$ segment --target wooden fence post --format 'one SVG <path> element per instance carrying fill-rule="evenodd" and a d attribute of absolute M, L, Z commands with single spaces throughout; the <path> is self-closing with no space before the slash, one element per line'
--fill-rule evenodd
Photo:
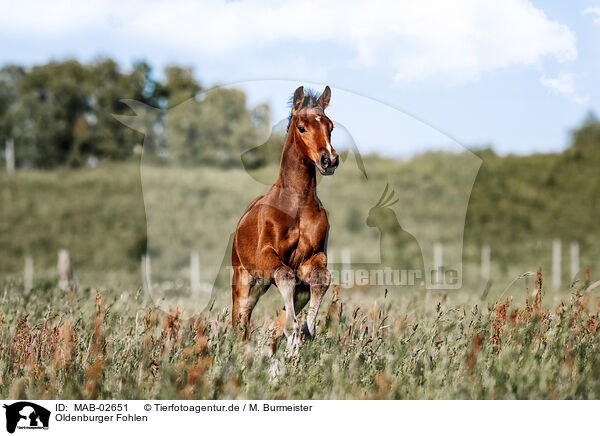
<path fill-rule="evenodd" d="M 7 138 L 5 145 L 5 153 L 6 167 L 7 173 L 12 174 L 15 170 L 15 161 L 14 146 L 14 142 L 13 138 Z"/>
<path fill-rule="evenodd" d="M 579 271 L 579 266 L 580 262 L 579 257 L 579 244 L 576 242 L 572 242 L 570 246 L 570 271 L 571 275 L 570 279 L 573 280 Z"/>
<path fill-rule="evenodd" d="M 33 258 L 28 255 L 25 257 L 24 272 L 24 291 L 25 295 L 28 295 L 33 287 L 33 279 L 34 271 Z"/>
<path fill-rule="evenodd" d="M 199 253 L 196 251 L 192 251 L 190 255 L 190 283 L 192 294 L 196 295 L 200 292 L 201 288 L 200 277 L 200 264 Z"/>
<path fill-rule="evenodd" d="M 147 253 L 141 256 L 141 266 L 142 282 L 144 291 L 147 298 L 151 298 L 151 276 L 150 255 Z"/>
<path fill-rule="evenodd" d="M 59 281 L 58 286 L 62 291 L 70 290 L 74 283 L 73 276 L 72 268 L 71 267 L 69 254 L 66 249 L 61 249 L 58 253 L 58 267 Z"/>
<path fill-rule="evenodd" d="M 489 244 L 485 244 L 482 246 L 481 257 L 481 277 L 484 282 L 488 282 L 490 278 L 490 256 L 491 250 Z"/>
<path fill-rule="evenodd" d="M 340 281 L 340 285 L 347 288 L 351 288 L 354 284 L 352 275 L 351 256 L 351 252 L 349 248 L 345 248 L 341 250 L 341 262 Z"/>
<path fill-rule="evenodd" d="M 443 264 L 443 245 L 440 243 L 434 243 L 433 250 L 433 255 L 434 277 L 434 281 L 433 285 L 442 285 L 442 271 L 441 271 Z"/>
<path fill-rule="evenodd" d="M 558 238 L 553 240 L 552 265 L 552 283 L 554 290 L 559 290 L 561 285 L 561 242 Z"/>

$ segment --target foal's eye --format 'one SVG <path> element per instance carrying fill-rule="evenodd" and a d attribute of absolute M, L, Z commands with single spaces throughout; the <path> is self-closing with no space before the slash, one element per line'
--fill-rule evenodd
<path fill-rule="evenodd" d="M 306 130 L 304 126 L 300 126 L 299 124 L 298 129 L 301 132 L 299 133 L 304 133 Z"/>

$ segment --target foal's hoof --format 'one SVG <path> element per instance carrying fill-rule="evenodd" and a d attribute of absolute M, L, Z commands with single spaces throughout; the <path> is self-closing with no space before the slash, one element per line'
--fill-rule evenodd
<path fill-rule="evenodd" d="M 300 346 L 299 339 L 297 333 L 288 337 L 288 342 L 285 355 L 289 358 L 296 356 L 299 354 L 299 344 Z"/>
<path fill-rule="evenodd" d="M 301 336 L 302 340 L 311 339 L 314 337 L 310 334 L 310 332 L 308 328 L 307 322 L 305 322 L 301 330 Z"/>

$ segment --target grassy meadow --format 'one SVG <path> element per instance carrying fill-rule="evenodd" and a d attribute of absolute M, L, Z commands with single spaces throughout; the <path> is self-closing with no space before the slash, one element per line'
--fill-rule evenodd
<path fill-rule="evenodd" d="M 198 250 L 203 273 L 216 273 L 223 264 L 228 239 L 248 201 L 266 190 L 266 182 L 275 178 L 276 167 L 266 167 L 249 174 L 241 168 L 219 169 L 149 165 L 142 167 L 134 163 L 103 163 L 94 170 L 19 171 L 11 176 L 1 173 L 0 233 L 0 396 L 4 398 L 259 398 L 292 399 L 408 398 L 415 399 L 600 398 L 597 288 L 589 289 L 600 270 L 596 221 L 594 161 L 564 154 L 502 158 L 482 152 L 483 163 L 465 207 L 464 173 L 454 170 L 464 163 L 460 155 L 428 154 L 404 162 L 369 156 L 365 160 L 369 181 L 361 179 L 352 165 L 319 183 L 319 194 L 332 220 L 330 247 L 335 256 L 346 247 L 358 261 L 378 258 L 381 234 L 401 224 L 453 249 L 456 225 L 464 221 L 463 289 L 448 292 L 370 288 L 341 289 L 335 300 L 330 289 L 321 307 L 315 340 L 303 344 L 298 356 L 286 358 L 282 346 L 273 359 L 264 354 L 265 329 L 281 308 L 281 299 L 274 287 L 261 299 L 254 313 L 251 340 L 238 343 L 229 324 L 229 291 L 225 285 L 218 288 L 218 302 L 199 315 L 167 299 L 158 307 L 143 291 L 139 258 L 148 250 L 153 260 L 152 273 L 159 281 L 189 277 L 189 252 Z M 388 182 L 399 199 L 394 218 L 375 229 L 364 224 Z M 57 289 L 57 250 L 67 248 L 79 286 L 72 291 Z M 558 290 L 549 288 L 552 239 L 563 240 L 562 287 Z M 492 246 L 492 288 L 483 296 L 485 285 L 479 277 L 480 248 L 484 242 Z M 580 273 L 574 282 L 569 275 L 568 243 L 580 243 L 582 269 L 590 268 L 591 278 Z M 23 277 L 24 256 L 33 258 L 35 274 L 31 291 L 25 293 Z M 534 273 L 541 265 L 545 281 L 541 286 Z"/>
<path fill-rule="evenodd" d="M 444 258 L 463 264 L 465 285 L 470 289 L 480 290 L 479 270 L 482 244 L 490 244 L 492 279 L 501 289 L 518 275 L 541 267 L 550 272 L 553 239 L 559 238 L 563 243 L 562 276 L 564 284 L 570 281 L 568 247 L 571 242 L 579 243 L 581 269 L 600 270 L 600 234 L 595 224 L 600 217 L 594 158 L 575 162 L 565 154 L 505 158 L 485 155 L 474 183 L 462 178 L 461 169 L 469 165 L 460 155 L 428 153 L 408 161 L 396 161 L 370 156 L 364 160 L 369 179 L 364 178 L 349 160 L 334 176 L 321 180 L 318 190 L 330 218 L 329 250 L 334 262 L 339 262 L 342 248 L 351 251 L 353 262 L 377 262 L 386 245 L 380 246 L 380 230 L 391 237 L 383 238 L 395 253 L 401 252 L 393 237 L 397 224 L 420 240 L 423 258 L 431 260 L 433 242 L 444 243 Z M 277 174 L 277 167 L 270 166 L 247 173 L 243 168 L 143 166 L 141 176 L 139 163 L 106 163 L 95 169 L 64 169 L 52 171 L 20 171 L 11 176 L 0 171 L 0 276 L 22 281 L 25 255 L 33 258 L 36 279 L 44 280 L 56 276 L 57 250 L 64 248 L 70 252 L 73 269 L 82 283 L 99 286 L 137 283 L 140 279 L 140 257 L 148 250 L 153 258 L 153 275 L 170 274 L 175 271 L 180 278 L 189 278 L 189 252 L 198 250 L 202 269 L 211 277 L 219 270 L 226 255 L 227 242 L 247 204 L 266 190 Z M 368 215 L 388 183 L 399 201 L 394 207 L 395 218 L 379 224 L 382 229 L 366 226 Z M 561 172 L 552 171 L 561 164 Z"/>
<path fill-rule="evenodd" d="M 322 305 L 315 340 L 303 343 L 297 356 L 285 357 L 282 345 L 272 359 L 263 351 L 265 325 L 276 316 L 279 305 L 272 290 L 256 308 L 251 338 L 246 342 L 237 341 L 230 326 L 227 308 L 184 320 L 175 310 L 168 314 L 148 304 L 138 287 L 98 290 L 88 288 L 66 293 L 47 284 L 24 296 L 17 286 L 5 285 L 0 300 L 2 311 L 0 341 L 0 396 L 4 398 L 135 399 L 477 399 L 597 399 L 600 395 L 600 349 L 597 331 L 598 299 L 585 290 L 586 283 L 579 283 L 560 298 L 548 298 L 543 290 L 529 299 L 524 288 L 520 296 L 489 303 L 460 294 L 395 294 L 382 291 L 343 291 L 333 300 L 331 291 Z"/>

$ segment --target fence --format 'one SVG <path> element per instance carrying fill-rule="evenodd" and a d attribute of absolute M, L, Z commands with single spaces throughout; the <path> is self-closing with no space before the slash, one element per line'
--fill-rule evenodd
<path fill-rule="evenodd" d="M 61 249 L 58 253 L 57 267 L 59 280 L 58 287 L 63 290 L 69 290 L 78 284 L 74 276 L 68 250 Z M 210 285 L 202 281 L 200 257 L 198 251 L 192 251 L 190 255 L 189 274 L 189 285 L 193 294 L 198 295 L 203 292 L 209 291 Z M 552 242 L 552 256 L 551 283 L 552 289 L 557 290 L 561 289 L 563 276 L 562 271 L 562 242 L 555 238 Z M 480 279 L 487 287 L 492 283 L 492 251 L 489 244 L 481 244 Z M 575 280 L 580 270 L 580 245 L 576 242 L 571 242 L 569 246 L 569 281 Z M 352 268 L 351 250 L 343 247 L 339 252 L 339 278 L 343 280 L 353 273 Z M 26 254 L 24 264 L 24 291 L 27 295 L 34 288 L 34 260 L 32 256 Z M 141 267 L 143 287 L 147 295 L 150 295 L 151 287 L 151 260 L 149 254 L 144 254 L 141 259 Z M 439 280 L 438 276 L 444 267 L 443 256 L 443 243 L 434 243 L 433 248 L 433 273 L 435 278 Z M 336 268 L 337 252 L 330 248 L 328 255 L 328 265 L 330 269 Z"/>

